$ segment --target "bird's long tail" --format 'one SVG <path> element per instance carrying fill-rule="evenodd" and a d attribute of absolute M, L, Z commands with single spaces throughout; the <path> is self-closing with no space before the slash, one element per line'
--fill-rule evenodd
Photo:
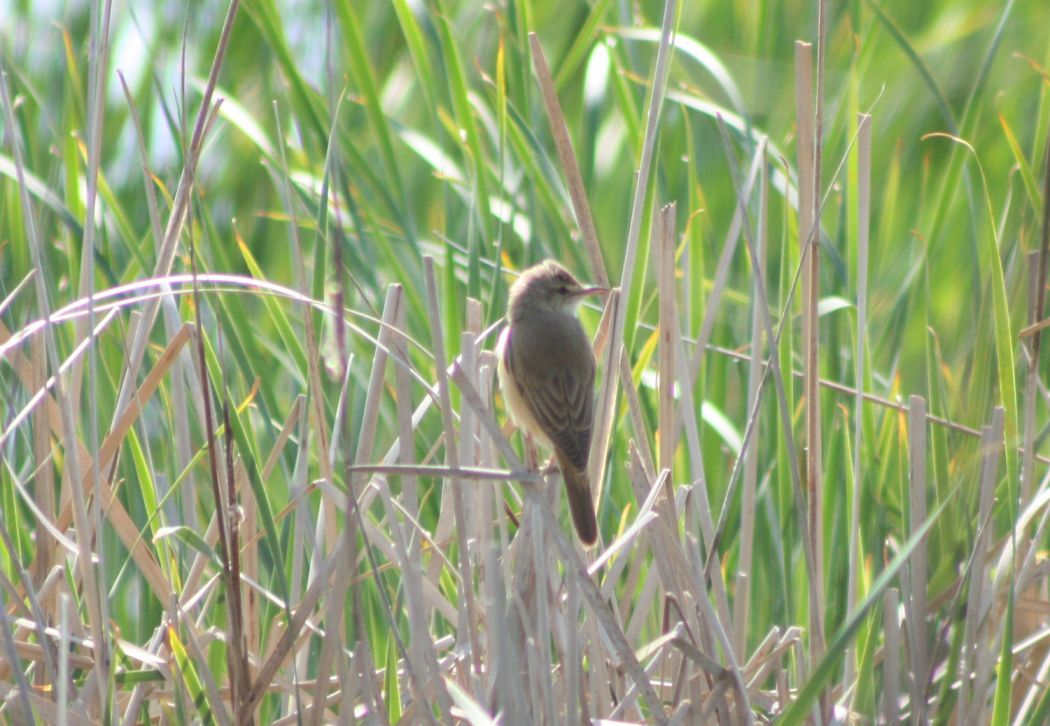
<path fill-rule="evenodd" d="M 558 463 L 565 483 L 567 496 L 573 521 L 579 538 L 584 545 L 589 547 L 597 542 L 597 524 L 588 476 L 586 472 L 578 469 L 562 455 L 557 454 Z"/>

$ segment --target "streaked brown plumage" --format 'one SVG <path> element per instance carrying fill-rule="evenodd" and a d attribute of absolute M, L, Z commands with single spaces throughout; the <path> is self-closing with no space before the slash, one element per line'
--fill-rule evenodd
<path fill-rule="evenodd" d="M 499 341 L 499 378 L 508 410 L 518 426 L 553 450 L 564 479 L 572 518 L 580 540 L 587 546 L 597 541 L 597 525 L 590 485 L 586 471 L 593 426 L 595 362 L 589 339 L 575 315 L 577 305 L 585 295 L 606 292 L 604 288 L 584 287 L 565 269 L 550 259 L 524 271 L 510 289 L 506 327 Z"/>

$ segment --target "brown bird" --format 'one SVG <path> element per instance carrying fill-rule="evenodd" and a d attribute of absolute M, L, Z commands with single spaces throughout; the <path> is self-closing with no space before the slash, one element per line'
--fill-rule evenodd
<path fill-rule="evenodd" d="M 597 541 L 597 525 L 587 468 L 594 413 L 595 359 L 589 339 L 575 314 L 578 305 L 586 295 L 609 292 L 605 287 L 584 287 L 571 273 L 552 260 L 547 260 L 524 271 L 509 291 L 507 325 L 500 337 L 498 373 L 507 407 L 516 424 L 529 436 L 536 438 L 553 450 L 564 480 L 573 521 L 580 540 L 587 546 Z"/>

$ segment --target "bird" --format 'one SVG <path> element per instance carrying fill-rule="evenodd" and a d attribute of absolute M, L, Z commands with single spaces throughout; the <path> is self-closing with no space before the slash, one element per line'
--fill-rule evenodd
<path fill-rule="evenodd" d="M 587 467 L 594 415 L 594 385 L 596 364 L 591 343 L 576 315 L 578 304 L 588 295 L 609 293 L 608 288 L 583 285 L 565 268 L 553 260 L 546 260 L 523 271 L 509 290 L 506 321 L 497 346 L 499 381 L 508 412 L 518 428 L 553 451 L 564 481 L 572 519 L 579 539 L 588 548 L 597 541 L 598 531 Z"/>

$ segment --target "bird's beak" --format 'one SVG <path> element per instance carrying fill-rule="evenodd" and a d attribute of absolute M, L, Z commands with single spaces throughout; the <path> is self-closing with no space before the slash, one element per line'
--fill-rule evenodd
<path fill-rule="evenodd" d="M 606 295 L 610 293 L 610 288 L 598 286 L 593 286 L 580 289 L 573 296 L 580 297 L 595 294 L 602 295 Z"/>

